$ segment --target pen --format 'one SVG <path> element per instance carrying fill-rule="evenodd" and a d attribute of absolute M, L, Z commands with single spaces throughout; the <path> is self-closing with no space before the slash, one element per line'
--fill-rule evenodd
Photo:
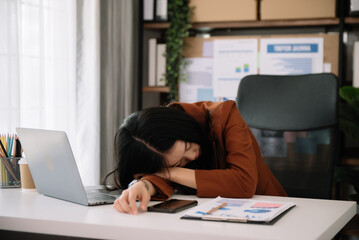
<path fill-rule="evenodd" d="M 1 140 L 0 141 L 1 148 L 6 158 L 8 157 L 7 152 Z"/>
<path fill-rule="evenodd" d="M 5 158 L 1 159 L 3 164 L 4 164 L 5 167 L 11 175 L 16 181 L 18 181 L 20 180 L 16 177 L 14 169 L 13 169 L 9 159 L 7 158 L 9 157 L 5 148 L 1 140 L 0 141 L 1 148 L 3 152 L 3 156 L 4 154 Z"/>
<path fill-rule="evenodd" d="M 212 214 L 214 212 L 227 205 L 226 203 L 221 203 L 223 204 L 219 205 L 216 207 L 212 209 L 205 213 L 208 215 L 208 214 Z"/>
<path fill-rule="evenodd" d="M 234 222 L 247 222 L 249 221 L 247 217 L 234 217 L 236 216 L 230 217 L 217 216 L 209 215 L 205 215 L 200 218 L 204 220 L 217 221 Z"/>

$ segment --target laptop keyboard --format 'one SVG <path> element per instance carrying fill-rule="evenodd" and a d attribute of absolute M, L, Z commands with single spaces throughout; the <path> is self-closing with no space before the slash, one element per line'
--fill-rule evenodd
<path fill-rule="evenodd" d="M 91 202 L 95 202 L 99 201 L 97 202 L 108 201 L 112 201 L 116 200 L 116 197 L 114 196 L 109 195 L 105 194 L 100 194 L 102 193 L 88 191 L 87 194 L 88 200 Z"/>

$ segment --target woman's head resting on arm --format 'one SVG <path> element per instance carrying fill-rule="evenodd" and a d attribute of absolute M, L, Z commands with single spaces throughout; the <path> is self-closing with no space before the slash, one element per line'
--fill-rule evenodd
<path fill-rule="evenodd" d="M 135 175 L 142 174 L 153 174 L 169 167 L 179 166 L 182 167 L 199 157 L 204 138 L 202 130 L 200 126 L 191 116 L 180 110 L 169 107 L 156 107 L 152 108 L 148 108 L 132 114 L 126 118 L 115 136 L 115 150 L 116 168 L 113 173 L 117 187 L 124 188 L 133 180 Z"/>

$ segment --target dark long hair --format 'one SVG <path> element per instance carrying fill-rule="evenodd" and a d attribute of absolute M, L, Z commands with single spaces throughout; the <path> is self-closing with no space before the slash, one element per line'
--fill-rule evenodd
<path fill-rule="evenodd" d="M 108 177 L 113 174 L 115 182 L 117 188 L 127 188 L 128 184 L 133 180 L 135 174 L 152 174 L 160 171 L 166 168 L 166 163 L 163 154 L 169 151 L 177 140 L 196 143 L 201 146 L 201 156 L 196 160 L 189 163 L 184 167 L 195 169 L 209 169 L 213 168 L 213 154 L 212 145 L 207 135 L 209 130 L 206 126 L 202 126 L 193 118 L 185 112 L 176 108 L 170 107 L 155 107 L 148 108 L 132 114 L 126 118 L 115 135 L 114 150 L 116 165 L 115 169 L 105 177 L 105 184 Z"/>

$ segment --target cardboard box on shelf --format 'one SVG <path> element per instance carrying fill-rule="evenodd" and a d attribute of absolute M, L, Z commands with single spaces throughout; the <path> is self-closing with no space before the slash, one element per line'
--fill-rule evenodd
<path fill-rule="evenodd" d="M 275 20 L 298 19 L 307 19 L 330 18 L 336 18 L 336 0 L 280 0 L 260 0 L 260 10 L 259 12 L 261 20 Z"/>
<path fill-rule="evenodd" d="M 189 5 L 194 7 L 194 10 L 192 18 L 192 22 L 213 22 L 236 21 L 250 21 L 257 20 L 257 0 L 220 0 L 222 1 L 214 0 L 191 0 Z"/>

